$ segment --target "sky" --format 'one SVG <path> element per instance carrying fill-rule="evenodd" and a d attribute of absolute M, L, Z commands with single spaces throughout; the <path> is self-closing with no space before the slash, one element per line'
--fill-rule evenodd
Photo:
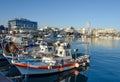
<path fill-rule="evenodd" d="M 54 26 L 59 28 L 62 27 L 67 27 L 72 26 L 76 28 L 81 27 L 85 27 L 87 21 L 90 21 L 92 29 L 93 28 L 97 27 L 106 28 L 115 28 L 120 29 L 120 0 L 0 0 L 0 25 L 2 24 L 7 25 L 9 19 L 10 20 L 16 18 L 24 18 L 28 19 L 32 21 L 37 21 L 39 26 Z"/>

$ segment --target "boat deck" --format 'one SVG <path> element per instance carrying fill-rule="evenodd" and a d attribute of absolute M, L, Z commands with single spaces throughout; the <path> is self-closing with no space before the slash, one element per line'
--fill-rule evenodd
<path fill-rule="evenodd" d="M 6 77 L 1 73 L 0 74 L 0 82 L 12 82 L 12 80 L 11 80 Z"/>

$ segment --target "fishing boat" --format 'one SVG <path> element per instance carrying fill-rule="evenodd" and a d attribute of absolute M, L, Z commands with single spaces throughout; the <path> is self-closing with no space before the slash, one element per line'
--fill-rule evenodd
<path fill-rule="evenodd" d="M 25 54 L 19 50 L 15 44 L 11 45 L 13 44 L 9 44 L 7 50 L 7 51 L 12 54 L 12 58 L 11 63 L 16 66 L 22 75 L 29 74 L 27 75 L 42 74 L 49 74 L 58 72 L 62 72 L 70 69 L 77 68 L 80 66 L 84 66 L 88 63 L 90 62 L 89 57 L 89 55 L 87 54 L 81 55 L 78 57 L 73 58 L 73 54 L 71 54 L 71 48 L 69 43 L 58 41 L 51 45 L 48 45 L 48 43 L 46 44 L 41 44 L 39 47 L 41 48 L 35 51 L 37 52 L 34 53 L 38 53 L 37 55 L 33 53 L 31 54 Z M 13 56 L 15 55 L 13 54 L 17 54 L 18 56 L 17 58 Z M 78 50 L 79 49 L 75 49 L 75 54 Z M 9 48 L 10 46 L 10 50 Z M 34 52 L 33 50 L 32 52 Z M 76 53 L 75 55 L 77 55 Z"/>

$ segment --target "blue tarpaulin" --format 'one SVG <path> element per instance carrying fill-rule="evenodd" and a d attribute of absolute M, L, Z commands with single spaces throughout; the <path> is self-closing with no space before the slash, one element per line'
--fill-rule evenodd
<path fill-rule="evenodd" d="M 5 30 L 4 26 L 0 26 L 0 30 Z"/>

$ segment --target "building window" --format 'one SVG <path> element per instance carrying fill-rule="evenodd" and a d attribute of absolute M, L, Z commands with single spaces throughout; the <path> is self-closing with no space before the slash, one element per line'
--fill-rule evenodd
<path fill-rule="evenodd" d="M 34 28 L 33 29 L 37 29 L 37 22 L 30 21 L 26 19 L 22 19 L 16 18 L 17 19 L 10 20 L 8 21 L 9 27 L 10 28 L 14 27 L 12 26 L 17 26 L 18 29 L 18 27 L 21 28 L 25 28 L 23 29 L 32 28 L 30 29 Z M 34 27 L 34 26 L 35 26 L 36 27 Z"/>
<path fill-rule="evenodd" d="M 56 54 L 59 52 L 56 50 L 55 53 Z"/>
<path fill-rule="evenodd" d="M 52 48 L 50 47 L 48 47 L 48 51 L 52 51 Z"/>
<path fill-rule="evenodd" d="M 60 51 L 60 54 L 62 54 L 62 51 Z"/>
<path fill-rule="evenodd" d="M 66 56 L 70 56 L 70 55 L 69 51 L 66 51 Z"/>

